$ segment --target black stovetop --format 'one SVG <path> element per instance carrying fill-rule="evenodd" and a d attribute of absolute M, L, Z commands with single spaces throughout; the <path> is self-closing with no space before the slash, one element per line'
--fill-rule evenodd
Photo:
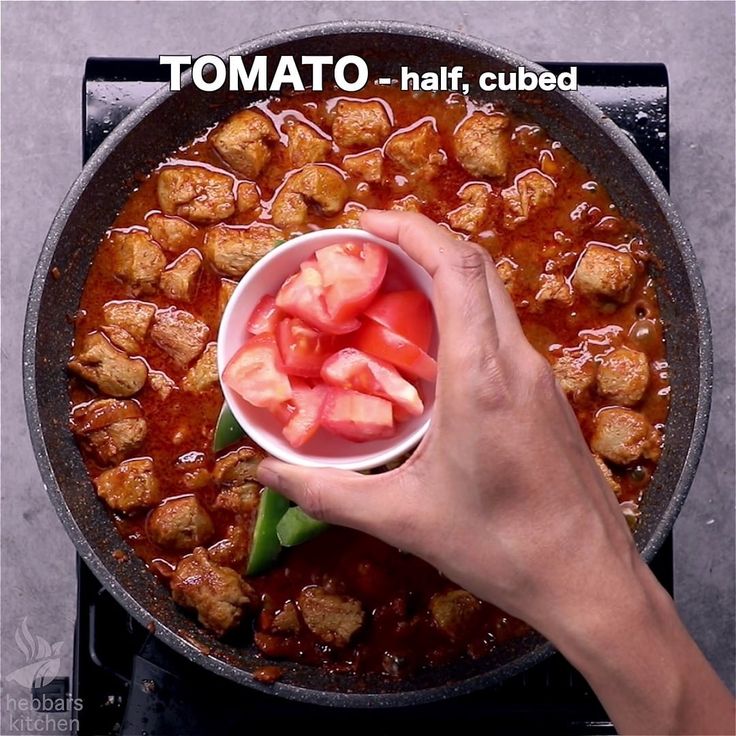
<path fill-rule="evenodd" d="M 490 730 L 579 734 L 615 733 L 605 713 L 581 677 L 559 654 L 495 689 L 427 705 L 385 710 L 332 709 L 289 702 L 231 683 L 196 666 L 167 647 L 136 622 L 109 595 L 82 562 L 78 560 L 78 611 L 76 624 L 73 695 L 84 702 L 78 714 L 80 736 L 99 734 L 198 736 L 213 733 L 223 736 L 242 733 L 255 720 L 284 721 L 298 718 L 317 723 L 348 722 L 356 717 L 382 734 L 402 730 L 411 722 L 427 721 L 482 722 Z M 667 187 L 669 183 L 669 120 L 667 70 L 662 64 L 577 64 L 581 91 L 599 105 L 636 143 Z M 85 73 L 83 106 L 84 158 L 88 158 L 114 126 L 167 79 L 155 59 L 89 59 Z M 659 579 L 672 593 L 672 546 L 670 538 L 651 565 Z M 556 72 L 567 68 L 567 64 L 543 64 Z"/>

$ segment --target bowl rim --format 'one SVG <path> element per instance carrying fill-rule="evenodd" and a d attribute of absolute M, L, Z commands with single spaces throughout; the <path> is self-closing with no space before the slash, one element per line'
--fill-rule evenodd
<path fill-rule="evenodd" d="M 231 332 L 237 328 L 233 324 L 239 300 L 257 285 L 259 276 L 291 251 L 304 248 L 313 253 L 320 248 L 335 243 L 347 241 L 367 241 L 385 248 L 395 257 L 399 259 L 416 278 L 421 291 L 432 301 L 431 277 L 425 269 L 408 255 L 399 245 L 360 228 L 326 228 L 297 235 L 272 249 L 247 271 L 238 283 L 229 299 L 220 322 L 217 343 L 217 362 L 221 388 L 227 405 L 247 436 L 268 453 L 279 460 L 304 467 L 360 471 L 371 470 L 395 460 L 418 445 L 429 429 L 434 405 L 434 399 L 427 405 L 420 425 L 402 438 L 398 433 L 396 442 L 382 451 L 360 452 L 360 443 L 355 443 L 356 452 L 346 460 L 319 462 L 301 453 L 298 448 L 292 448 L 274 438 L 273 433 L 253 423 L 241 410 L 238 402 L 232 400 L 236 393 L 221 377 L 233 353 L 225 351 L 223 347 Z M 292 274 L 285 273 L 284 280 Z"/>
<path fill-rule="evenodd" d="M 465 678 L 460 682 L 396 692 L 361 692 L 327 691 L 285 682 L 267 685 L 256 680 L 251 673 L 226 661 L 208 655 L 165 625 L 142 605 L 108 568 L 84 534 L 66 502 L 52 464 L 40 420 L 39 398 L 36 383 L 37 370 L 36 347 L 42 297 L 56 248 L 70 216 L 95 175 L 122 140 L 151 112 L 176 93 L 165 85 L 117 125 L 86 163 L 61 204 L 40 253 L 29 294 L 23 341 L 24 395 L 30 437 L 43 483 L 57 514 L 83 560 L 116 600 L 143 626 L 156 619 L 156 636 L 181 655 L 210 671 L 257 690 L 302 702 L 340 707 L 389 707 L 427 703 L 495 685 L 545 659 L 555 651 L 551 644 L 537 637 L 535 646 L 523 654 L 491 670 Z M 613 146 L 620 148 L 643 180 L 668 222 L 683 258 L 685 271 L 696 307 L 699 383 L 695 398 L 696 404 L 689 445 L 677 485 L 664 513 L 641 552 L 643 560 L 650 561 L 670 532 L 695 474 L 706 435 L 713 380 L 712 335 L 704 286 L 695 255 L 684 227 L 664 187 L 640 152 L 621 129 L 581 93 L 557 91 L 549 94 L 559 95 L 604 133 Z M 236 54 L 245 55 L 319 36 L 377 34 L 434 40 L 537 72 L 543 71 L 544 67 L 500 46 L 472 35 L 425 24 L 385 20 L 339 20 L 301 26 L 264 35 L 231 47 L 219 55 L 223 58 Z M 182 90 L 191 84 L 191 70 L 182 74 Z"/>

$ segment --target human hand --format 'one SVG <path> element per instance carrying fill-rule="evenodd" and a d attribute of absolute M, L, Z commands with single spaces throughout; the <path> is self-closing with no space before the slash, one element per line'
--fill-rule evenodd
<path fill-rule="evenodd" d="M 416 214 L 368 212 L 361 225 L 377 235 L 396 242 L 433 276 L 435 308 L 440 334 L 437 399 L 430 429 L 410 459 L 398 469 L 374 477 L 343 471 L 306 469 L 268 459 L 260 465 L 260 481 L 281 491 L 315 518 L 362 530 L 429 561 L 454 582 L 546 632 L 552 610 L 563 616 L 578 603 L 591 566 L 610 570 L 610 559 L 639 561 L 630 534 L 611 491 L 596 466 L 574 416 L 547 363 L 526 341 L 514 308 L 489 256 L 480 247 L 457 240 L 426 218 Z"/>

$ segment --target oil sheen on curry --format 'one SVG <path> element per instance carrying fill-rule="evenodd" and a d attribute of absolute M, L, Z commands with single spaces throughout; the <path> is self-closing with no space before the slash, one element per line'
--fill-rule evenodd
<path fill-rule="evenodd" d="M 71 422 L 97 494 L 110 509 L 122 537 L 171 590 L 174 600 L 209 630 L 245 647 L 253 642 L 268 660 L 296 660 L 333 669 L 405 677 L 419 669 L 486 655 L 500 642 L 521 633 L 525 626 L 453 584 L 422 561 L 358 532 L 335 528 L 299 546 L 284 550 L 272 568 L 254 577 L 245 574 L 262 489 L 254 477 L 261 451 L 245 438 L 215 454 L 212 437 L 223 400 L 216 367 L 216 339 L 222 312 L 239 279 L 266 253 L 294 235 L 323 227 L 354 227 L 365 208 L 422 212 L 462 239 L 474 240 L 489 251 L 517 309 L 529 341 L 548 359 L 577 416 L 593 456 L 632 525 L 661 451 L 669 388 L 665 346 L 646 241 L 636 224 L 624 219 L 605 190 L 575 158 L 537 126 L 493 104 L 477 105 L 459 95 L 420 95 L 370 87 L 360 96 L 308 93 L 258 103 L 231 116 L 170 157 L 140 183 L 101 242 L 86 283 L 78 316 L 70 369 Z"/>

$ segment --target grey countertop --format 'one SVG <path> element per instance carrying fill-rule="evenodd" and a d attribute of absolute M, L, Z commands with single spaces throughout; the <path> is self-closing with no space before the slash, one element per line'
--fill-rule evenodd
<path fill-rule="evenodd" d="M 675 529 L 675 581 L 677 606 L 695 638 L 732 689 L 734 679 L 734 4 L 730 2 L 623 3 L 607 2 L 445 2 L 129 3 L 4 3 L 2 9 L 2 640 L 3 690 L 23 694 L 6 676 L 26 662 L 13 637 L 24 619 L 31 633 L 58 645 L 60 674 L 70 674 L 75 610 L 74 552 L 45 495 L 30 446 L 23 407 L 21 377 L 21 338 L 26 299 L 35 262 L 54 212 L 81 168 L 81 81 L 87 56 L 155 57 L 162 53 L 199 54 L 218 51 L 274 30 L 336 19 L 396 19 L 422 22 L 470 33 L 535 59 L 570 61 L 666 62 L 671 81 L 671 191 L 694 245 L 703 272 L 711 309 L 715 354 L 715 385 L 709 433 L 697 477 Z M 11 716 L 3 694 L 3 717 Z"/>

